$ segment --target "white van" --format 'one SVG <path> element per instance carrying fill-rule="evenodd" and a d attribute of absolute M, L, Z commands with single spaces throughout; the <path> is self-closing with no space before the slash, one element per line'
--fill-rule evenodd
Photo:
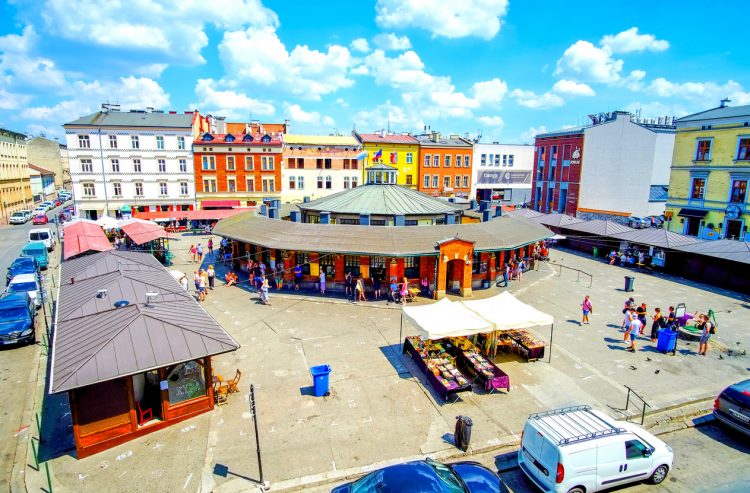
<path fill-rule="evenodd" d="M 29 230 L 28 235 L 28 241 L 40 241 L 44 242 L 46 246 L 48 251 L 52 251 L 55 247 L 56 242 L 55 241 L 53 231 L 49 228 L 38 228 Z"/>
<path fill-rule="evenodd" d="M 627 422 L 618 421 L 587 406 L 576 406 L 530 415 L 524 426 L 518 458 L 520 469 L 544 492 L 569 493 L 589 493 L 644 480 L 659 484 L 665 479 L 672 466 L 673 452 L 669 446 L 637 425 Z"/>

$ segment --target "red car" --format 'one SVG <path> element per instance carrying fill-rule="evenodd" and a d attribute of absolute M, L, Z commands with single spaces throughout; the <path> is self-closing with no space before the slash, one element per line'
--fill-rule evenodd
<path fill-rule="evenodd" d="M 56 207 L 61 205 L 62 203 L 61 199 L 57 198 L 59 199 L 55 199 L 54 203 Z"/>
<path fill-rule="evenodd" d="M 33 217 L 32 224 L 34 225 L 38 225 L 47 224 L 49 220 L 48 221 L 48 217 L 44 214 L 38 214 Z"/>

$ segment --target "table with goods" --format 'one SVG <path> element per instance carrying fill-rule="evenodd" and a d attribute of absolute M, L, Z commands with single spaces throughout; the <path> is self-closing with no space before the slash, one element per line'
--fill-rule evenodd
<path fill-rule="evenodd" d="M 423 340 L 417 336 L 405 337 L 403 352 L 409 354 L 417 365 L 425 374 L 428 380 L 433 387 L 445 400 L 456 399 L 458 393 L 471 390 L 471 381 L 456 368 L 456 358 L 446 351 L 446 347 L 439 341 Z"/>
<path fill-rule="evenodd" d="M 478 348 L 466 337 L 447 338 L 454 350 L 459 369 L 465 374 L 471 376 L 483 386 L 486 391 L 491 392 L 501 389 L 510 390 L 509 376 L 498 367 L 480 352 Z"/>
<path fill-rule="evenodd" d="M 533 361 L 543 358 L 545 353 L 545 342 L 533 336 L 532 334 L 525 330 L 508 330 L 503 332 L 506 337 L 510 339 L 511 343 L 511 350 L 523 357 L 528 361 Z"/>

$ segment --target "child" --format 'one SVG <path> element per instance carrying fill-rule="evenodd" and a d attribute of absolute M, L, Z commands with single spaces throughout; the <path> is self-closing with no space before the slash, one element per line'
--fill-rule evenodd
<path fill-rule="evenodd" d="M 589 324 L 589 314 L 593 312 L 592 304 L 590 300 L 589 295 L 585 295 L 585 297 L 581 305 L 583 314 L 582 320 L 582 324 Z"/>

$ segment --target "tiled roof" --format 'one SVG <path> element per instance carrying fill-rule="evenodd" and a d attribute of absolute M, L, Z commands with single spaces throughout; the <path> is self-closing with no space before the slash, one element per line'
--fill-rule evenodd
<path fill-rule="evenodd" d="M 686 252 L 694 253 L 746 264 L 750 264 L 750 243 L 736 240 L 724 239 L 719 240 L 698 242 L 691 244 L 679 246 L 675 249 Z"/>
<path fill-rule="evenodd" d="M 649 198 L 649 202 L 666 202 L 668 197 L 668 185 L 651 185 L 650 190 Z"/>
<path fill-rule="evenodd" d="M 240 346 L 149 253 L 107 251 L 63 262 L 55 333 L 53 338 L 50 387 L 53 394 L 204 357 L 235 350 Z M 114 302 L 127 299 L 129 305 L 115 309 Z M 145 294 L 151 292 L 159 293 L 154 300 L 147 300 Z M 97 292 L 107 289 L 106 295 L 99 297 Z"/>
<path fill-rule="evenodd" d="M 699 122 L 704 120 L 727 119 L 736 118 L 740 119 L 744 117 L 750 120 L 750 105 L 746 105 L 742 106 L 731 106 L 719 107 L 707 110 L 682 117 L 675 120 L 675 124 L 693 122 Z"/>
<path fill-rule="evenodd" d="M 692 236 L 688 236 L 672 232 L 659 228 L 646 228 L 633 230 L 625 233 L 614 234 L 612 237 L 634 243 L 662 248 L 674 249 L 678 247 L 700 243 L 705 241 Z"/>
<path fill-rule="evenodd" d="M 245 141 L 244 138 L 249 134 L 218 134 L 202 133 L 194 142 L 195 145 L 201 145 L 205 146 L 210 145 L 232 145 L 244 147 L 251 146 L 264 146 L 268 145 L 275 146 L 282 145 L 281 134 L 270 135 L 270 133 L 264 134 L 250 134 L 252 138 L 252 141 Z M 267 135 L 271 140 L 268 142 L 263 142 L 262 138 Z M 204 136 L 210 135 L 213 140 L 204 140 Z M 228 136 L 232 136 L 228 142 L 227 140 Z"/>
<path fill-rule="evenodd" d="M 448 203 L 407 187 L 397 185 L 367 184 L 333 194 L 329 196 L 306 203 L 298 204 L 299 209 L 314 211 L 324 211 L 342 214 L 401 215 L 432 215 L 458 212 L 462 208 L 453 204 Z"/>
<path fill-rule="evenodd" d="M 28 163 L 29 168 L 43 175 L 53 175 L 56 173 L 55 172 L 46 168 L 30 163 Z"/>
<path fill-rule="evenodd" d="M 194 112 L 173 114 L 169 113 L 141 112 L 119 111 L 112 111 L 108 112 L 99 112 L 79 118 L 64 125 L 99 126 L 151 127 L 192 128 L 192 124 L 194 116 Z"/>
<path fill-rule="evenodd" d="M 580 219 L 566 214 L 556 213 L 551 213 L 538 216 L 532 218 L 532 220 L 544 225 L 548 226 L 559 227 L 566 227 L 569 225 L 579 223 L 584 221 Z"/>
<path fill-rule="evenodd" d="M 80 220 L 66 224 L 63 229 L 64 234 L 63 241 L 63 255 L 64 259 L 68 259 L 74 256 L 91 251 L 106 251 L 112 249 L 112 245 L 103 230 L 101 226 L 92 221 L 84 220 Z"/>
<path fill-rule="evenodd" d="M 327 253 L 348 253 L 352 254 L 408 256 L 437 254 L 436 243 L 453 238 L 474 242 L 475 251 L 504 250 L 518 248 L 552 236 L 552 232 L 543 226 L 505 216 L 493 219 L 487 222 L 455 225 L 392 227 L 301 223 L 271 219 L 251 213 L 244 213 L 219 221 L 212 232 L 217 235 L 270 248 Z"/>
<path fill-rule="evenodd" d="M 468 148 L 472 148 L 473 146 L 471 142 L 458 138 L 454 138 L 442 136 L 436 141 L 432 140 L 432 137 L 428 135 L 420 135 L 416 137 L 422 147 L 447 147 Z"/>
<path fill-rule="evenodd" d="M 615 234 L 630 232 L 633 229 L 619 223 L 607 220 L 597 219 L 584 221 L 561 226 L 567 229 L 602 236 L 611 236 Z"/>
<path fill-rule="evenodd" d="M 357 147 L 361 144 L 352 136 L 336 136 L 314 135 L 286 134 L 283 139 L 287 145 L 306 145 L 329 146 L 350 146 Z"/>
<path fill-rule="evenodd" d="M 376 144 L 380 143 L 387 144 L 404 144 L 417 145 L 419 142 L 412 135 L 394 134 L 386 134 L 383 136 L 380 134 L 363 134 L 355 133 L 355 137 L 361 142 L 369 144 Z"/>

